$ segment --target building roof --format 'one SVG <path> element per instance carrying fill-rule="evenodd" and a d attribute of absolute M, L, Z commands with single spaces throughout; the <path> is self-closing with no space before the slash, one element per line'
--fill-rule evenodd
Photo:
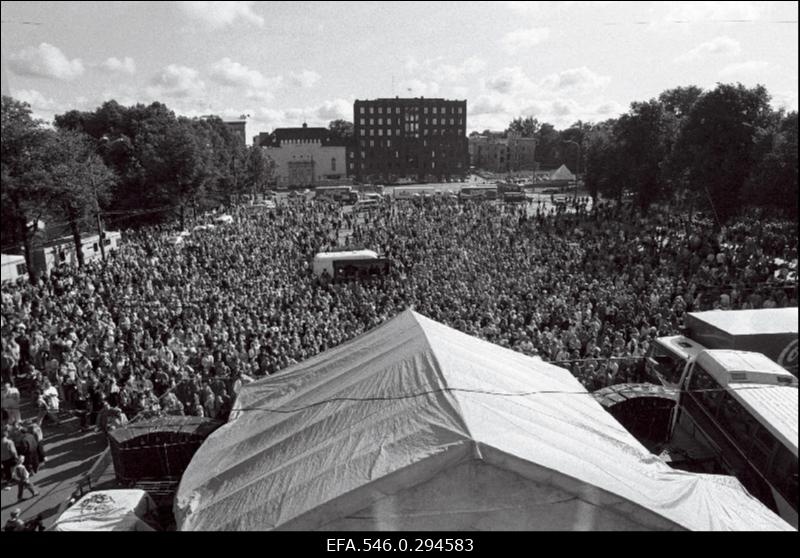
<path fill-rule="evenodd" d="M 24 263 L 26 258 L 23 255 L 9 254 L 0 254 L 0 262 L 2 265 Z"/>
<path fill-rule="evenodd" d="M 340 138 L 332 137 L 329 129 L 322 127 L 309 127 L 305 124 L 300 127 L 296 127 L 276 128 L 271 134 L 267 133 L 261 133 L 254 138 L 254 143 L 263 147 L 279 147 L 283 141 L 317 141 L 326 146 L 343 146 L 347 144 L 347 140 Z"/>
<path fill-rule="evenodd" d="M 463 333 L 408 310 L 367 333 L 272 376 L 242 387 L 228 423 L 212 434 L 195 455 L 182 478 L 174 504 L 178 530 L 267 530 L 271 529 L 400 530 L 604 529 L 787 530 L 792 528 L 753 497 L 733 477 L 695 474 L 673 469 L 648 451 L 603 408 L 568 371 Z"/>

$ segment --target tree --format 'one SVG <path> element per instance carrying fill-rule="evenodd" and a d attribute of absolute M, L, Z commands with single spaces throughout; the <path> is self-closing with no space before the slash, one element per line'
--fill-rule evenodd
<path fill-rule="evenodd" d="M 798 114 L 796 111 L 785 115 L 776 112 L 775 124 L 759 142 L 761 154 L 744 188 L 745 199 L 751 204 L 770 208 L 784 213 L 790 218 L 796 219 L 798 215 Z"/>
<path fill-rule="evenodd" d="M 65 218 L 72 234 L 79 267 L 84 265 L 84 255 L 82 250 L 81 233 L 93 215 L 99 221 L 100 205 L 109 199 L 112 185 L 116 182 L 116 176 L 105 164 L 96 152 L 94 143 L 84 133 L 67 130 L 61 130 L 49 136 L 49 150 L 52 162 L 51 172 L 54 195 L 59 211 L 59 216 Z"/>
<path fill-rule="evenodd" d="M 22 242 L 30 280 L 35 283 L 38 278 L 37 269 L 33 266 L 32 251 L 34 237 L 37 233 L 39 220 L 51 220 L 54 196 L 51 177 L 48 171 L 50 156 L 48 152 L 48 135 L 53 133 L 45 129 L 41 121 L 33 119 L 29 105 L 7 96 L 2 96 L 1 114 L 1 184 L 3 235 L 4 243 L 8 238 L 15 246 Z"/>
<path fill-rule="evenodd" d="M 247 152 L 246 167 L 247 178 L 252 187 L 254 196 L 258 192 L 264 192 L 272 179 L 275 165 L 273 160 L 267 156 L 265 150 L 256 146 L 251 146 Z"/>
<path fill-rule="evenodd" d="M 690 189 L 705 196 L 720 225 L 742 208 L 742 190 L 757 163 L 756 150 L 758 139 L 769 126 L 772 112 L 769 103 L 770 98 L 764 86 L 748 88 L 742 85 L 720 84 L 713 90 L 702 94 L 693 104 L 679 135 L 674 154 L 675 161 L 686 170 L 685 178 Z"/>
<path fill-rule="evenodd" d="M 679 87 L 667 90 L 663 92 L 659 95 L 659 99 L 665 110 L 672 113 L 679 118 L 683 117 L 689 114 L 693 105 L 702 94 L 703 90 L 696 86 L 689 86 L 687 87 Z"/>
<path fill-rule="evenodd" d="M 647 102 L 633 102 L 629 112 L 618 119 L 614 126 L 614 134 L 626 156 L 626 172 L 622 175 L 623 179 L 622 188 L 635 193 L 637 201 L 641 209 L 645 210 L 663 194 L 665 181 L 662 171 L 662 166 L 670 151 L 672 140 L 671 136 L 673 115 L 664 111 L 664 105 L 659 101 L 653 99 Z"/>
<path fill-rule="evenodd" d="M 521 137 L 530 138 L 535 137 L 540 127 L 539 121 L 535 118 L 531 117 L 521 118 L 523 117 L 518 117 L 511 122 L 506 130 L 506 134 L 511 133 L 515 133 L 521 135 Z"/>
<path fill-rule="evenodd" d="M 330 121 L 328 128 L 329 129 L 331 138 L 339 140 L 350 141 L 354 136 L 354 123 L 341 119 Z"/>

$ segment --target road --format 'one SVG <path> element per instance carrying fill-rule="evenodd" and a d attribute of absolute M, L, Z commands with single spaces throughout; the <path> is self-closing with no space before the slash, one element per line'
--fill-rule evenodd
<path fill-rule="evenodd" d="M 38 496 L 32 498 L 26 490 L 26 500 L 18 503 L 16 485 L 2 491 L 0 520 L 4 526 L 12 511 L 18 507 L 21 511 L 21 518 L 26 521 L 42 514 L 46 528 L 51 526 L 57 518 L 60 510 L 71 497 L 81 477 L 91 469 L 107 446 L 105 435 L 92 431 L 81 432 L 78 425 L 78 419 L 62 411 L 60 425 L 56 426 L 47 425 L 43 426 L 46 463 L 41 466 L 38 473 L 31 478 Z M 21 409 L 23 419 L 32 418 L 37 414 L 31 403 L 27 402 Z M 113 479 L 107 474 L 93 487 L 103 486 Z"/>

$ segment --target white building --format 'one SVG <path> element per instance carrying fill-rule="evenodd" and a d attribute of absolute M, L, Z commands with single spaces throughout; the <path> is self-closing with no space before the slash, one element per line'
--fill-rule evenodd
<path fill-rule="evenodd" d="M 331 138 L 328 129 L 320 127 L 309 128 L 306 124 L 299 128 L 278 128 L 271 134 L 261 134 L 254 138 L 254 144 L 262 147 L 275 164 L 275 177 L 278 186 L 312 186 L 342 183 L 346 181 L 346 148 L 344 143 Z"/>
<path fill-rule="evenodd" d="M 67 236 L 46 242 L 41 246 L 33 249 L 32 264 L 39 273 L 48 273 L 55 267 L 64 264 L 78 266 L 78 260 L 73 236 Z M 85 264 L 102 258 L 102 253 L 99 243 L 99 235 L 86 235 L 81 238 L 83 256 Z M 103 248 L 107 255 L 111 252 L 117 250 L 121 242 L 121 233 L 117 231 L 104 231 Z"/>
<path fill-rule="evenodd" d="M 3 283 L 16 281 L 17 279 L 27 277 L 27 268 L 24 256 L 13 254 L 2 254 L 0 256 L 2 267 L 2 271 L 1 280 Z"/>

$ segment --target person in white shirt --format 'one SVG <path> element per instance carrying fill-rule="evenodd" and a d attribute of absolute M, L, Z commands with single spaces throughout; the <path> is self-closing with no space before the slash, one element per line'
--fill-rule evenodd
<path fill-rule="evenodd" d="M 8 382 L 3 384 L 1 400 L 0 404 L 7 415 L 8 424 L 13 425 L 18 423 L 21 421 L 20 406 L 20 395 L 19 390 Z"/>

